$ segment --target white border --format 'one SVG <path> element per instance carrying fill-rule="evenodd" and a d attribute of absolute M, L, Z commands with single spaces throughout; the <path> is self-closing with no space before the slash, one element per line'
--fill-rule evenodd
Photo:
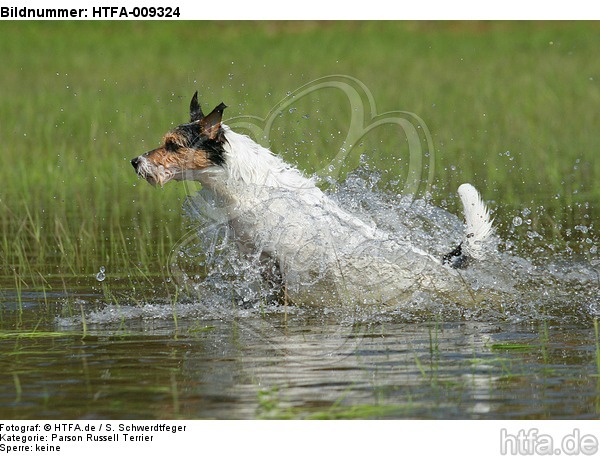
<path fill-rule="evenodd" d="M 597 455 L 600 435 L 597 421 L 407 421 L 403 420 L 387 421 L 208 421 L 108 421 L 104 420 L 84 421 L 3 421 L 2 433 L 6 433 L 6 425 L 29 425 L 38 427 L 37 431 L 8 433 L 46 438 L 42 445 L 59 445 L 60 449 L 52 454 L 94 456 L 143 454 L 147 456 L 180 453 L 204 455 L 244 455 L 277 456 L 338 455 L 350 456 L 412 454 L 460 456 L 501 455 L 517 454 L 534 456 L 548 454 L 556 456 L 569 455 Z M 117 431 L 119 424 L 127 426 L 180 426 L 186 430 L 175 433 L 152 431 Z M 83 436 L 83 442 L 52 442 L 52 434 L 67 436 Z M 98 436 L 108 436 L 111 441 L 86 442 L 87 434 Z M 35 443 L 26 443 L 33 447 L 25 452 L 12 452 L 7 454 L 35 454 Z M 574 436 L 588 443 L 583 448 L 575 441 Z M 139 437 L 138 441 L 124 441 L 132 436 Z M 85 430 L 86 426 L 95 426 L 94 431 Z M 552 442 L 551 452 L 546 444 Z M 118 441 L 114 441 L 115 434 L 119 434 Z M 3 444 L 18 445 L 14 441 Z"/>
<path fill-rule="evenodd" d="M 600 9 L 594 2 L 579 0 L 567 2 L 552 1 L 540 2 L 518 0 L 505 0 L 501 2 L 490 2 L 470 0 L 438 0 L 400 1 L 396 0 L 344 1 L 305 0 L 300 2 L 264 0 L 234 0 L 222 1 L 200 0 L 121 0 L 112 3 L 102 0 L 62 1 L 38 1 L 3 2 L 3 7 L 52 8 L 87 8 L 91 11 L 92 7 L 123 7 L 129 9 L 146 6 L 179 7 L 180 16 L 176 19 L 184 20 L 499 20 L 592 20 L 600 17 Z M 133 17 L 122 18 L 117 15 L 110 20 L 135 20 Z M 92 20 L 91 13 L 83 19 Z"/>

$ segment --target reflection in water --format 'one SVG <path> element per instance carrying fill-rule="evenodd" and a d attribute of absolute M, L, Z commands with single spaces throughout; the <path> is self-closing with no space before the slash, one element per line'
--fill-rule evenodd
<path fill-rule="evenodd" d="M 584 325 L 553 328 L 542 324 L 481 323 L 477 322 L 435 323 L 402 322 L 390 315 L 380 317 L 378 323 L 340 321 L 311 312 L 285 313 L 281 310 L 233 313 L 223 308 L 220 320 L 208 315 L 180 319 L 177 328 L 172 320 L 139 318 L 120 324 L 89 325 L 85 337 L 69 332 L 76 328 L 63 321 L 54 334 L 4 337 L 1 342 L 3 355 L 0 367 L 6 374 L 0 392 L 3 418 L 349 418 L 390 417 L 415 418 L 491 418 L 600 417 L 598 390 L 593 330 Z"/>

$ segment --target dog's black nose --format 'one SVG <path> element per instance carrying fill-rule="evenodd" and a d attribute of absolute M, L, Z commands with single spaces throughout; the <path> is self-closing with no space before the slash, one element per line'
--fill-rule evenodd
<path fill-rule="evenodd" d="M 135 170 L 137 170 L 139 163 L 140 160 L 139 157 L 136 157 L 131 160 L 131 163 Z"/>

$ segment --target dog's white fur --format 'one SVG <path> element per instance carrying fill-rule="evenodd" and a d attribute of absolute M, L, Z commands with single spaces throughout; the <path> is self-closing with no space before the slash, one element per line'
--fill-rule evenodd
<path fill-rule="evenodd" d="M 486 242 L 493 232 L 493 228 L 488 209 L 475 188 L 470 184 L 464 183 L 458 189 L 458 193 L 463 205 L 466 227 L 466 235 L 462 245 L 464 252 L 469 256 L 475 259 L 480 260 L 484 259 L 486 252 Z"/>
<path fill-rule="evenodd" d="M 244 250 L 258 252 L 265 258 L 277 260 L 289 296 L 292 300 L 315 303 L 345 299 L 370 303 L 392 303 L 402 296 L 424 289 L 447 293 L 459 290 L 464 285 L 458 272 L 406 239 L 399 239 L 361 220 L 343 209 L 316 186 L 315 180 L 305 176 L 297 169 L 246 136 L 234 132 L 224 124 L 224 164 L 189 173 L 172 171 L 168 177 L 177 180 L 190 179 L 200 181 L 203 186 L 215 194 L 220 205 L 226 210 L 229 221 L 239 244 Z M 475 259 L 484 259 L 486 243 L 493 231 L 488 210 L 472 184 L 462 184 L 459 189 L 459 195 L 464 206 L 466 230 L 462 245 L 464 253 Z"/>

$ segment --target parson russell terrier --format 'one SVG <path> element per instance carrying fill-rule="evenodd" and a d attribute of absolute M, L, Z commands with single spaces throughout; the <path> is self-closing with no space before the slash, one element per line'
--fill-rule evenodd
<path fill-rule="evenodd" d="M 488 210 L 476 189 L 466 182 L 457 189 L 464 208 L 466 227 L 462 243 L 441 258 L 437 258 L 405 239 L 399 238 L 365 222 L 341 207 L 316 186 L 315 181 L 245 135 L 238 134 L 221 122 L 225 106 L 222 102 L 207 115 L 203 114 L 196 91 L 190 103 L 190 122 L 179 125 L 165 134 L 159 147 L 130 160 L 137 174 L 152 184 L 162 186 L 170 180 L 198 180 L 204 189 L 210 192 L 227 215 L 228 224 L 241 251 L 260 259 L 259 263 L 270 262 L 277 270 L 278 277 L 293 301 L 317 304 L 330 300 L 350 299 L 364 303 L 394 303 L 401 296 L 421 291 L 460 292 L 466 285 L 459 271 L 484 258 L 493 229 Z"/>

